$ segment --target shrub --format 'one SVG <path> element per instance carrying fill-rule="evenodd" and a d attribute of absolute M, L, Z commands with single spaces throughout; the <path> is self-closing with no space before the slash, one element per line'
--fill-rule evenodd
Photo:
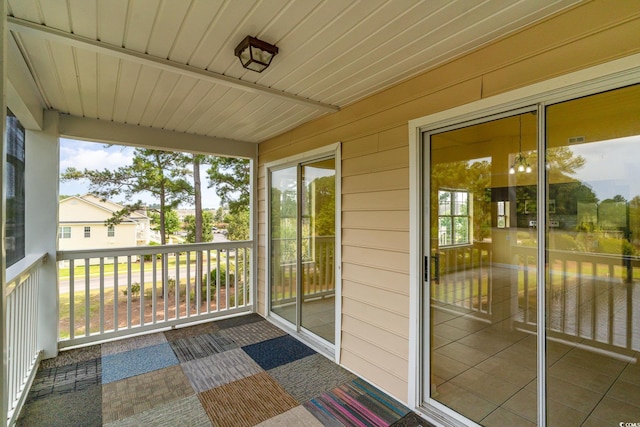
<path fill-rule="evenodd" d="M 227 275 L 226 266 L 221 264 L 220 269 L 221 273 L 220 276 L 220 284 L 224 286 L 225 285 L 229 285 L 235 283 L 234 278 L 235 277 L 233 273 Z M 215 268 L 210 271 L 209 275 L 210 279 L 210 285 L 211 289 L 215 289 L 217 282 L 217 269 Z M 202 282 L 202 287 L 206 288 L 207 281 L 206 283 L 207 277 L 205 273 Z"/>
<path fill-rule="evenodd" d="M 140 292 L 141 286 L 140 288 L 140 284 L 136 283 L 132 283 L 130 287 L 131 291 L 131 296 L 134 297 L 138 296 Z M 128 289 L 123 289 L 125 290 L 122 290 L 123 295 L 126 296 L 128 295 Z"/>

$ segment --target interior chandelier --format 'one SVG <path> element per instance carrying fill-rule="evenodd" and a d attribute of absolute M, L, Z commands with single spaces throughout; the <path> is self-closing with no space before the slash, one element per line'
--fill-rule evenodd
<path fill-rule="evenodd" d="M 531 173 L 532 169 L 527 160 L 525 155 L 522 154 L 522 115 L 519 115 L 519 152 L 515 157 L 514 161 L 509 170 L 509 174 L 515 174 L 516 172 L 520 172 Z"/>

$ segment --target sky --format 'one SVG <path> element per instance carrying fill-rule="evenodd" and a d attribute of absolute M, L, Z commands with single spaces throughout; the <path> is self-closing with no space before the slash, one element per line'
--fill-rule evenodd
<path fill-rule="evenodd" d="M 68 167 L 74 167 L 79 170 L 90 169 L 104 170 L 105 169 L 114 170 L 120 167 L 130 165 L 133 154 L 134 148 L 123 146 L 108 146 L 101 143 L 89 142 L 60 138 L 60 172 L 63 173 Z M 219 208 L 220 200 L 213 188 L 207 188 L 206 172 L 207 166 L 203 166 L 201 170 L 202 187 L 202 200 L 203 208 Z M 82 195 L 88 193 L 88 180 L 61 182 L 59 191 L 61 195 Z M 148 193 L 142 193 L 133 197 L 133 201 L 141 200 L 151 205 L 159 202 Z M 125 197 L 119 199 L 115 197 L 112 201 L 123 202 Z M 184 209 L 194 208 L 190 205 L 179 206 Z"/>

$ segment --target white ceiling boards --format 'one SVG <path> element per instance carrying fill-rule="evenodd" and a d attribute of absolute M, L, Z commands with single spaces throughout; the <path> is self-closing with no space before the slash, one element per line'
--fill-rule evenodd
<path fill-rule="evenodd" d="M 230 0 L 107 0 L 8 0 L 10 38 L 17 48 L 8 61 L 24 61 L 43 108 L 75 116 L 239 141 L 258 143 L 365 97 L 575 4 L 574 0 L 507 1 L 503 0 L 432 0 L 426 1 L 392 0 L 270 0 L 266 1 Z M 249 34 L 279 47 L 279 52 L 267 70 L 261 73 L 245 70 L 234 55 L 234 48 Z"/>

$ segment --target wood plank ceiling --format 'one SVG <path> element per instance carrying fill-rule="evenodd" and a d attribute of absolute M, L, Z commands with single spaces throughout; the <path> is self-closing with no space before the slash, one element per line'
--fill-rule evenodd
<path fill-rule="evenodd" d="M 575 4 L 575 0 L 261 0 L 8 0 L 8 25 L 20 59 L 24 60 L 39 92 L 43 107 L 76 116 L 248 142 L 260 142 L 363 98 Z M 266 71 L 260 74 L 243 69 L 234 54 L 234 47 L 248 34 L 279 46 L 280 52 Z"/>

